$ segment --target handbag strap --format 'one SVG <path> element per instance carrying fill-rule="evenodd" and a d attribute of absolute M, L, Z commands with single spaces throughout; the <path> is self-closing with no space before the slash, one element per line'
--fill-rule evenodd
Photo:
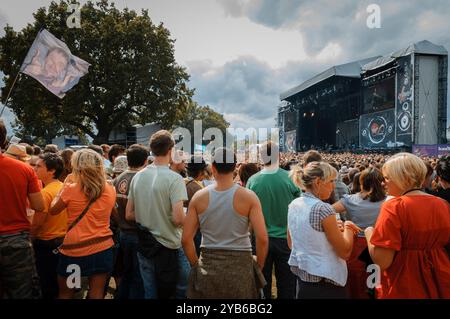
<path fill-rule="evenodd" d="M 82 212 L 72 223 L 68 228 L 67 232 L 68 232 L 79 223 L 84 216 L 85 216 L 89 209 L 95 201 L 95 199 L 91 200 L 89 202 Z"/>
<path fill-rule="evenodd" d="M 96 244 L 101 243 L 112 238 L 114 236 L 110 235 L 106 235 L 108 236 L 104 236 L 96 238 L 95 238 L 80 242 L 71 244 L 63 244 L 58 248 L 67 250 L 74 249 L 82 248 Z"/>
<path fill-rule="evenodd" d="M 66 235 L 67 237 L 67 233 L 77 225 L 86 214 L 91 206 L 95 201 L 95 199 L 91 200 L 89 202 L 82 212 L 72 223 L 68 228 Z M 52 251 L 54 254 L 58 254 L 60 249 L 64 247 L 64 246 L 62 243 L 60 246 L 56 248 Z"/>

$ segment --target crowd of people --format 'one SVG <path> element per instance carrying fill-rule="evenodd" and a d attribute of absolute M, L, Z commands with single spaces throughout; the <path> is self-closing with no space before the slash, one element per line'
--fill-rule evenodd
<path fill-rule="evenodd" d="M 322 153 L 312 150 L 302 153 L 279 153 L 278 144 L 268 141 L 259 148 L 259 163 L 238 162 L 235 152 L 226 148 L 217 148 L 210 158 L 175 150 L 171 133 L 162 129 L 151 136 L 148 146 L 92 145 L 79 150 L 59 149 L 54 144 L 42 148 L 22 143 L 8 143 L 5 125 L 0 122 L 0 298 L 17 299 L 61 299 L 82 298 L 85 291 L 90 299 L 105 299 L 108 286 L 115 281 L 115 299 L 280 298 L 284 299 L 339 298 L 450 298 L 450 269 L 449 252 L 450 230 L 450 155 L 439 158 L 421 158 L 409 153 L 399 153 L 391 156 L 378 154 Z M 375 265 L 376 279 L 371 286 L 369 265 Z M 78 271 L 82 279 L 80 285 L 72 278 Z"/>

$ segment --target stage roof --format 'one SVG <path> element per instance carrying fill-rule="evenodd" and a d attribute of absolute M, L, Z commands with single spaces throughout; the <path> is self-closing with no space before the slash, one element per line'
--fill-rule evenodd
<path fill-rule="evenodd" d="M 448 51 L 444 47 L 440 45 L 436 45 L 429 41 L 425 40 L 410 44 L 409 46 L 403 49 L 394 52 L 386 56 L 381 57 L 374 61 L 368 63 L 364 65 L 362 69 L 363 73 L 372 70 L 382 67 L 390 63 L 396 59 L 400 57 L 409 55 L 413 53 L 421 54 L 440 55 L 448 55 Z"/>
<path fill-rule="evenodd" d="M 322 81 L 334 76 L 339 76 L 355 78 L 360 78 L 361 71 L 363 66 L 370 62 L 380 58 L 380 55 L 375 57 L 369 58 L 340 65 L 334 66 L 317 75 L 312 78 L 293 88 L 285 92 L 280 94 L 280 99 L 283 100 L 300 92 Z"/>

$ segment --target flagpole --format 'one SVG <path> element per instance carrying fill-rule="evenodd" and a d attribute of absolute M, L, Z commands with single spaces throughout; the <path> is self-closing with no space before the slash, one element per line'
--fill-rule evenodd
<path fill-rule="evenodd" d="M 3 107 L 1 112 L 0 113 L 0 117 L 1 117 L 7 104 L 12 91 L 19 76 L 21 72 L 19 71 L 16 76 L 10 89 L 7 95 L 4 106 Z"/>

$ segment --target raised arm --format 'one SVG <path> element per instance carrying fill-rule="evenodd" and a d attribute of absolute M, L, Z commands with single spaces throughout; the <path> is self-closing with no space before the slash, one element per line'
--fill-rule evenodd
<path fill-rule="evenodd" d="M 344 230 L 342 233 L 339 229 L 337 221 L 335 215 L 331 215 L 322 220 L 322 225 L 328 240 L 336 253 L 341 259 L 347 260 L 350 256 L 352 251 L 353 245 L 354 235 L 358 232 L 362 230 L 350 221 L 346 221 L 344 224 Z"/>
<path fill-rule="evenodd" d="M 66 178 L 63 186 L 57 194 L 53 200 L 49 208 L 48 213 L 52 215 L 56 215 L 62 212 L 67 206 L 67 205 L 61 198 L 62 194 L 73 182 L 73 178 L 72 174 L 69 174 Z"/>
<path fill-rule="evenodd" d="M 57 196 L 52 203 L 50 208 L 49 209 L 49 213 L 52 215 L 57 215 L 63 211 L 67 206 L 59 196 Z"/>
<path fill-rule="evenodd" d="M 340 200 L 339 201 L 333 204 L 332 206 L 336 212 L 337 213 L 342 214 L 340 213 L 344 213 L 346 212 L 346 208 L 345 207 Z"/>

